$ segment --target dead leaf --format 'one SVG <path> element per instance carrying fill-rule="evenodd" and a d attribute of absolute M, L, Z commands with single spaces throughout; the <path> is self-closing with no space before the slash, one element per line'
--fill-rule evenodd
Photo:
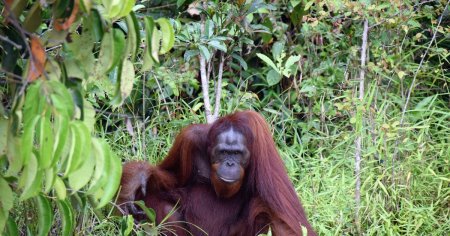
<path fill-rule="evenodd" d="M 54 27 L 54 29 L 60 31 L 69 29 L 72 24 L 76 19 L 77 14 L 79 9 L 79 0 L 74 0 L 74 3 L 71 14 L 68 18 L 63 18 L 55 19 L 53 23 Z"/>
<path fill-rule="evenodd" d="M 31 52 L 30 53 L 30 64 L 27 79 L 30 83 L 31 82 L 35 80 L 40 76 L 42 75 L 45 67 L 46 59 L 46 55 L 45 50 L 40 41 L 38 37 L 32 35 L 30 41 Z"/>
<path fill-rule="evenodd" d="M 200 11 L 199 8 L 201 8 L 201 2 L 199 1 L 194 1 L 193 3 L 189 4 L 187 11 L 187 13 L 191 15 L 191 16 L 200 15 Z"/>

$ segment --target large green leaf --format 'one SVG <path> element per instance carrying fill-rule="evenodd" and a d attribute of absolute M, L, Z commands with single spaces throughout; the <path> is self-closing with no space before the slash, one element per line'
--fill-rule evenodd
<path fill-rule="evenodd" d="M 57 201 L 57 205 L 60 213 L 61 215 L 62 230 L 61 235 L 65 236 L 69 236 L 73 234 L 74 224 L 74 219 L 73 210 L 69 201 L 67 200 L 60 200 L 62 201 Z"/>
<path fill-rule="evenodd" d="M 140 33 L 138 24 L 137 19 L 134 13 L 135 12 L 131 12 L 125 19 L 128 31 L 127 34 L 126 55 L 130 55 L 130 58 L 133 62 L 135 59 L 136 54 L 137 56 L 138 49 L 140 45 Z"/>
<path fill-rule="evenodd" d="M 108 170 L 106 175 L 109 176 L 108 181 L 107 180 L 105 187 L 104 185 L 102 196 L 96 208 L 100 208 L 106 205 L 115 195 L 116 194 L 120 184 L 120 181 L 122 173 L 122 169 L 121 160 L 111 153 L 112 154 L 108 157 L 110 160 L 110 167 Z M 106 144 L 106 142 L 103 142 L 103 148 L 105 149 L 109 149 L 109 145 Z"/>
<path fill-rule="evenodd" d="M 95 68 L 97 75 L 102 75 L 107 72 L 111 71 L 115 65 L 114 64 L 114 60 L 111 59 L 114 58 L 114 41 L 113 34 L 110 32 L 106 32 L 103 34 L 103 38 L 100 47 L 100 51 L 97 62 Z"/>
<path fill-rule="evenodd" d="M 52 208 L 48 199 L 42 195 L 38 195 L 35 199 L 36 201 L 38 213 L 38 235 L 40 236 L 44 236 L 48 235 L 52 226 L 53 217 L 53 213 Z"/>
<path fill-rule="evenodd" d="M 146 52 L 149 53 L 150 57 L 152 58 L 154 62 L 159 63 L 158 55 L 159 47 L 159 38 L 156 36 L 154 36 L 156 30 L 154 21 L 152 17 L 148 16 L 144 18 L 144 22 L 146 34 Z M 154 43 L 153 40 L 158 40 Z"/>
<path fill-rule="evenodd" d="M 87 193 L 92 194 L 96 192 L 108 181 L 107 176 L 105 177 L 110 165 L 109 160 L 110 162 L 109 154 L 110 156 L 109 149 L 104 151 L 101 141 L 93 137 L 92 142 L 92 149 L 94 153 L 95 161 L 95 167 L 93 176 Z"/>
<path fill-rule="evenodd" d="M 209 45 L 214 48 L 218 50 L 222 51 L 226 53 L 227 51 L 226 44 L 221 41 L 215 40 L 211 40 L 213 41 L 209 41 L 208 44 Z"/>
<path fill-rule="evenodd" d="M 282 77 L 278 72 L 274 70 L 270 70 L 267 75 L 266 78 L 268 85 L 271 86 L 275 85 L 279 83 Z"/>
<path fill-rule="evenodd" d="M 1 205 L 0 211 L 2 211 L 6 213 L 8 213 L 8 211 L 12 209 L 14 201 L 14 197 L 13 192 L 8 183 L 1 175 L 0 177 L 0 189 L 2 189 L 2 193 L 0 195 L 0 207 Z"/>
<path fill-rule="evenodd" d="M 42 115 L 38 123 L 39 133 L 39 168 L 44 169 L 48 168 L 52 165 L 53 152 L 54 136 L 51 124 L 51 123 L 48 116 Z"/>
<path fill-rule="evenodd" d="M 36 1 L 28 12 L 23 24 L 24 29 L 28 31 L 29 32 L 33 32 L 37 30 L 42 21 L 41 16 L 42 10 L 40 5 L 42 4 L 38 1 Z"/>
<path fill-rule="evenodd" d="M 122 101 L 130 95 L 132 91 L 135 78 L 135 72 L 133 63 L 129 60 L 124 60 L 122 67 L 121 80 L 120 87 L 120 91 L 122 99 Z"/>
<path fill-rule="evenodd" d="M 278 71 L 278 69 L 274 62 L 269 58 L 265 55 L 260 53 L 256 53 L 257 56 L 261 59 L 268 65 L 271 67 L 272 67 L 273 70 Z"/>
<path fill-rule="evenodd" d="M 155 22 L 160 26 L 160 30 L 162 34 L 161 37 L 161 47 L 159 51 L 159 54 L 164 54 L 170 51 L 174 44 L 175 39 L 175 35 L 174 30 L 169 20 L 165 18 L 160 18 Z"/>
<path fill-rule="evenodd" d="M 56 193 L 57 198 L 60 200 L 64 200 L 66 198 L 67 194 L 67 190 L 65 185 L 62 179 L 58 176 L 56 176 L 54 184 L 54 188 Z M 90 162 L 89 164 L 92 166 L 92 165 Z"/>
<path fill-rule="evenodd" d="M 23 188 L 20 198 L 21 201 L 28 199 L 28 198 L 36 196 L 40 192 L 42 184 L 42 173 L 39 171 L 38 173 L 38 164 L 36 156 L 32 152 L 31 155 L 27 164 L 26 164 L 22 174 L 19 179 L 19 187 Z"/>
<path fill-rule="evenodd" d="M 94 152 L 89 153 L 83 161 L 83 162 L 82 166 L 78 169 L 72 172 L 68 177 L 69 184 L 73 192 L 75 192 L 79 190 L 83 187 L 88 184 L 90 179 L 91 179 L 94 169 L 94 165 L 92 164 L 95 160 L 94 156 Z M 91 144 L 86 144 L 89 145 Z"/>
<path fill-rule="evenodd" d="M 206 61 L 209 61 L 210 57 L 211 59 L 211 54 L 208 49 L 208 48 L 203 45 L 199 45 L 199 49 L 202 56 L 204 57 Z"/>

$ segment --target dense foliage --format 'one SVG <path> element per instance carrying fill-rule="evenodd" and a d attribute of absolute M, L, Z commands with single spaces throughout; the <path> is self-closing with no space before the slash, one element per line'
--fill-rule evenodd
<path fill-rule="evenodd" d="M 209 96 L 219 100 L 211 105 L 224 115 L 240 109 L 253 109 L 262 113 L 270 124 L 286 167 L 314 227 L 319 234 L 418 235 L 443 235 L 450 230 L 450 27 L 449 0 L 419 1 L 350 1 L 346 0 L 320 1 L 164 1 L 56 0 L 50 1 L 2 0 L 0 22 L 0 133 L 0 230 L 9 235 L 30 233 L 47 234 L 128 234 L 133 230 L 152 234 L 162 227 L 149 223 L 134 227 L 132 218 L 113 216 L 111 210 L 120 175 L 119 160 L 147 159 L 154 163 L 165 156 L 177 132 L 187 124 L 205 122 Z"/>

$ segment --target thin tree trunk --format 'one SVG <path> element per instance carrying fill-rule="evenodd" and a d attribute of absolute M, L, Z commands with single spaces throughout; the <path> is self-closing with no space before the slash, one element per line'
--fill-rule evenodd
<path fill-rule="evenodd" d="M 360 194 L 361 186 L 361 179 L 360 174 L 361 168 L 362 136 L 362 129 L 363 121 L 358 121 L 362 123 L 356 131 L 357 135 L 355 142 L 355 175 L 356 179 L 355 190 L 355 219 L 357 226 L 358 232 L 361 233 L 360 221 L 359 217 L 359 213 L 361 202 L 361 192 Z M 362 112 L 360 107 L 364 97 L 365 73 L 365 69 L 367 50 L 368 33 L 369 29 L 368 25 L 368 21 L 366 18 L 364 21 L 364 26 L 362 39 L 361 54 L 360 74 L 359 79 L 359 103 L 357 107 L 357 113 Z"/>

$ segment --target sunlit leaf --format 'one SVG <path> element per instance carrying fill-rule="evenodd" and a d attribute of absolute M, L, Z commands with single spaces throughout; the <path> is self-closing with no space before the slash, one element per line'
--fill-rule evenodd
<path fill-rule="evenodd" d="M 93 176 L 89 187 L 88 194 L 92 194 L 96 192 L 100 187 L 104 186 L 104 185 L 107 180 L 107 178 L 103 177 L 104 173 L 106 173 L 109 168 L 110 162 L 109 164 L 110 157 L 109 159 L 109 154 L 110 156 L 109 149 L 104 151 L 103 146 L 99 140 L 93 137 L 92 142 L 92 149 L 94 153 L 95 161 L 95 167 Z"/>
<path fill-rule="evenodd" d="M 135 72 L 133 64 L 130 60 L 124 60 L 122 67 L 121 80 L 120 85 L 120 89 L 122 100 L 126 98 L 130 95 L 132 91 L 135 78 Z"/>
<path fill-rule="evenodd" d="M 164 54 L 170 51 L 172 48 L 174 44 L 175 39 L 175 35 L 174 30 L 169 20 L 165 18 L 159 18 L 159 19 L 155 21 L 160 27 L 161 34 L 161 47 L 159 51 L 159 54 Z"/>
<path fill-rule="evenodd" d="M 48 168 L 43 171 L 45 171 L 44 186 L 44 193 L 47 194 L 49 193 L 53 186 L 55 182 L 56 174 L 56 170 L 53 168 Z"/>
<path fill-rule="evenodd" d="M 90 179 L 91 179 L 94 169 L 94 167 L 93 163 L 95 160 L 94 156 L 94 152 L 93 152 L 88 155 L 87 155 L 83 161 L 82 166 L 78 169 L 72 172 L 68 177 L 68 181 L 71 188 L 73 192 L 75 192 L 79 190 L 83 187 L 88 184 Z"/>
<path fill-rule="evenodd" d="M 106 175 L 109 176 L 108 181 L 107 181 L 105 186 L 104 187 L 102 196 L 96 208 L 100 208 L 106 205 L 115 195 L 116 194 L 120 184 L 120 181 L 122 173 L 122 169 L 121 160 L 111 153 L 112 154 L 108 157 L 110 160 L 110 167 L 107 171 Z M 104 143 L 103 148 L 105 149 L 109 149 L 109 146 Z"/>
<path fill-rule="evenodd" d="M 268 66 L 272 67 L 273 70 L 278 71 L 278 69 L 274 62 L 269 58 L 265 55 L 264 54 L 256 53 L 257 56 L 265 62 Z"/>
<path fill-rule="evenodd" d="M 136 2 L 136 0 L 124 0 L 122 1 L 121 2 L 122 7 L 120 11 L 120 12 L 116 17 L 116 18 L 120 18 L 126 16 L 130 13 L 134 6 Z"/>
<path fill-rule="evenodd" d="M 67 193 L 66 187 L 62 179 L 58 176 L 56 176 L 54 184 L 54 188 L 56 193 L 57 198 L 60 200 L 66 199 Z M 91 165 L 92 167 L 92 164 Z"/>

